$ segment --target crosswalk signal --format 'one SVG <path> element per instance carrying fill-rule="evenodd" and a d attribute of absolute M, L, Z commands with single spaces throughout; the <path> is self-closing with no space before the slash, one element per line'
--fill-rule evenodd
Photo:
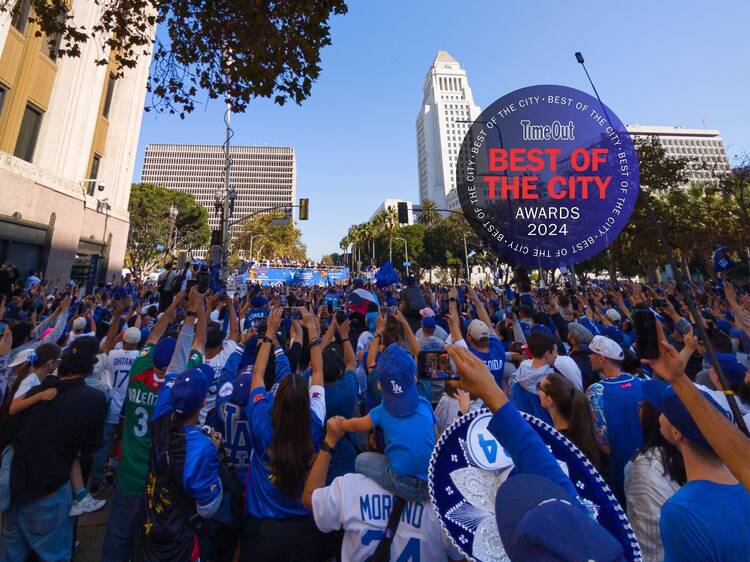
<path fill-rule="evenodd" d="M 308 220 L 309 214 L 309 198 L 300 198 L 299 203 L 299 220 Z"/>
<path fill-rule="evenodd" d="M 397 205 L 398 220 L 400 224 L 408 224 L 409 220 L 408 219 L 408 206 L 406 202 L 398 202 Z"/>

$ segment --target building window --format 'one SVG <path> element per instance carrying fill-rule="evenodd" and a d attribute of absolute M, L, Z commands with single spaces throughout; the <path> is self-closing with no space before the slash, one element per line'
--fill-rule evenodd
<path fill-rule="evenodd" d="M 2 114 L 2 110 L 4 105 L 4 101 L 7 91 L 7 90 L 4 86 L 0 85 L 0 115 Z"/>
<path fill-rule="evenodd" d="M 111 106 L 116 79 L 112 74 L 109 74 L 103 109 L 101 114 L 108 119 Z"/>
<path fill-rule="evenodd" d="M 23 34 L 25 31 L 27 25 L 31 7 L 30 0 L 17 0 L 12 12 L 12 16 L 11 25 L 19 32 Z"/>
<path fill-rule="evenodd" d="M 14 155 L 17 157 L 27 161 L 32 162 L 34 152 L 42 119 L 43 113 L 30 104 L 26 106 L 15 148 Z"/>
<path fill-rule="evenodd" d="M 96 189 L 97 182 L 95 181 L 98 177 L 98 172 L 101 160 L 101 156 L 95 153 L 92 158 L 92 160 L 87 180 L 92 180 L 87 182 L 86 183 L 86 190 L 88 195 L 94 196 Z"/>

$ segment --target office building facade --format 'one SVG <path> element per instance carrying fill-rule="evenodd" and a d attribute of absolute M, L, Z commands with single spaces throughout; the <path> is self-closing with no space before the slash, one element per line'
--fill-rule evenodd
<path fill-rule="evenodd" d="M 135 68 L 126 69 L 121 78 L 111 56 L 109 65 L 98 65 L 103 46 L 94 41 L 82 45 L 80 57 L 59 57 L 45 35 L 38 37 L 29 0 L 17 0 L 12 12 L 0 14 L 0 240 L 0 261 L 14 262 L 23 276 L 34 270 L 41 270 L 50 281 L 74 279 L 91 283 L 118 281 L 122 270 L 129 229 L 128 203 L 142 117 L 150 62 L 150 53 L 142 55 Z M 74 0 L 68 4 L 75 23 L 95 21 L 99 8 L 93 0 Z"/>
<path fill-rule="evenodd" d="M 711 129 L 694 129 L 665 126 L 647 126 L 634 124 L 625 126 L 635 141 L 652 137 L 657 138 L 663 147 L 668 157 L 687 158 L 691 160 L 688 173 L 688 182 L 715 182 L 719 181 L 717 177 L 728 172 L 730 167 L 724 144 L 719 131 Z"/>
<path fill-rule="evenodd" d="M 419 186 L 419 200 L 430 199 L 435 202 L 438 208 L 456 209 L 460 207 L 456 191 L 456 168 L 461 144 L 470 125 L 480 114 L 480 108 L 475 104 L 466 73 L 451 55 L 443 50 L 439 51 L 428 72 L 423 85 L 423 100 L 416 122 Z"/>
<path fill-rule="evenodd" d="M 224 191 L 225 175 L 225 153 L 222 145 L 186 145 L 152 144 L 146 146 L 141 181 L 193 195 L 197 203 L 208 209 L 209 225 L 212 230 L 220 229 L 220 215 L 216 210 L 216 196 Z M 288 147 L 246 146 L 231 146 L 230 151 L 231 162 L 230 184 L 236 195 L 233 213 L 231 220 L 235 221 L 254 212 L 273 207 L 293 206 L 296 195 L 296 164 L 294 148 Z M 204 258 L 208 247 L 198 248 L 177 248 L 178 251 L 187 251 L 197 258 Z M 244 226 L 240 223 L 231 228 L 230 236 L 235 238 Z"/>

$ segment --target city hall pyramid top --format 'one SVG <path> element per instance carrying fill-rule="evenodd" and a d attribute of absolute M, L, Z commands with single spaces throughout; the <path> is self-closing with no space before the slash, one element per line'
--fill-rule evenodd
<path fill-rule="evenodd" d="M 433 62 L 433 66 L 437 63 L 454 63 L 459 64 L 447 51 L 443 50 L 439 50 Z"/>

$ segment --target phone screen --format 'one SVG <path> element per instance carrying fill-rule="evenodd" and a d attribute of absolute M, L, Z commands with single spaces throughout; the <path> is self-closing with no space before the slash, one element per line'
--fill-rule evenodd
<path fill-rule="evenodd" d="M 418 358 L 418 378 L 436 381 L 455 380 L 459 380 L 458 376 L 454 370 L 447 353 L 440 350 L 434 351 L 420 351 Z"/>
<path fill-rule="evenodd" d="M 636 344 L 641 358 L 648 359 L 658 359 L 659 355 L 658 336 L 656 328 L 656 318 L 653 312 L 649 309 L 640 308 L 633 311 L 633 322 L 636 333 Z"/>

